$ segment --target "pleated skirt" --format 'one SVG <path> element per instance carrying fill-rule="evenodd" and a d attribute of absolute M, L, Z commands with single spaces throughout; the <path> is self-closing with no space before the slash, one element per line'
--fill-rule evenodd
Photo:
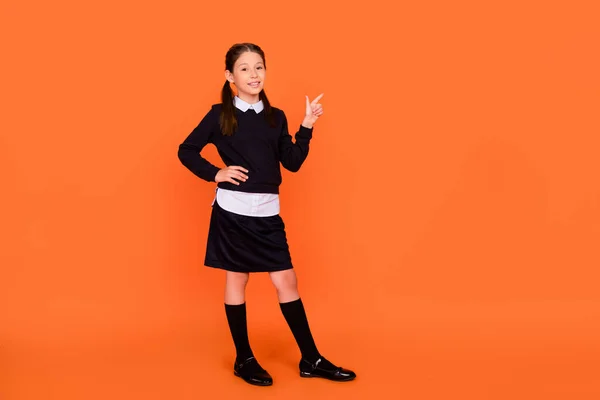
<path fill-rule="evenodd" d="M 236 272 L 270 272 L 284 270 L 293 268 L 285 230 L 285 225 L 280 215 L 264 217 L 258 217 L 236 214 L 221 208 L 215 199 L 212 208 L 205 257 L 205 266 Z"/>

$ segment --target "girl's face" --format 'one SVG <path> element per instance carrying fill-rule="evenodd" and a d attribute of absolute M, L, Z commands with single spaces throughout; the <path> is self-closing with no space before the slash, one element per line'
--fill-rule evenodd
<path fill-rule="evenodd" d="M 233 82 L 237 88 L 238 96 L 243 100 L 250 103 L 255 103 L 259 101 L 259 93 L 263 90 L 266 71 L 262 58 L 259 54 L 252 52 L 244 52 L 237 60 L 232 71 L 225 71 L 226 78 L 229 82 Z"/>

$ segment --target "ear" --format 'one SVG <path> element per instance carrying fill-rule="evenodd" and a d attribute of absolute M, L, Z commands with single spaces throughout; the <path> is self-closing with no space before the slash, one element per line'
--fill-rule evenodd
<path fill-rule="evenodd" d="M 227 80 L 231 83 L 235 82 L 234 81 L 233 78 L 233 74 L 231 74 L 231 72 L 227 70 L 225 72 L 225 76 L 226 80 Z"/>

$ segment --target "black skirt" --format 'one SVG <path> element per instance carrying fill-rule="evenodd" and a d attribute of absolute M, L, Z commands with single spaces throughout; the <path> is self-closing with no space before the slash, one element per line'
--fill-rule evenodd
<path fill-rule="evenodd" d="M 270 272 L 284 270 L 293 268 L 283 220 L 279 215 L 264 217 L 247 216 L 233 213 L 221 208 L 216 199 L 213 203 L 206 249 L 205 266 L 237 272 Z"/>

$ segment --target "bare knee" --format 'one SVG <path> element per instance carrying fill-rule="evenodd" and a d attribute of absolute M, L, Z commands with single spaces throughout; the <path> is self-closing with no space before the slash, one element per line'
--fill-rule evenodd
<path fill-rule="evenodd" d="M 243 273 L 237 272 L 227 271 L 226 276 L 226 285 L 229 286 L 239 288 L 245 288 L 249 280 L 249 273 Z"/>
<path fill-rule="evenodd" d="M 245 301 L 245 289 L 249 279 L 249 273 L 239 273 L 235 272 L 227 271 L 226 277 L 225 292 L 225 304 L 243 304 Z"/>
<path fill-rule="evenodd" d="M 290 269 L 288 270 L 272 272 L 271 271 L 270 276 L 271 280 L 277 291 L 280 301 L 291 301 L 297 299 L 299 295 L 297 285 L 297 278 L 294 269 Z"/>

